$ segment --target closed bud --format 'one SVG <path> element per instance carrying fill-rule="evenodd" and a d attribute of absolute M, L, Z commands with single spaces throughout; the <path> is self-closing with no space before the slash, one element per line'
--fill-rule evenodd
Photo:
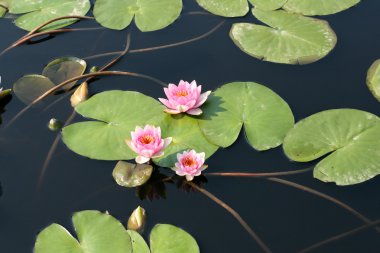
<path fill-rule="evenodd" d="M 70 100 L 72 107 L 75 107 L 82 102 L 84 102 L 88 97 L 88 86 L 87 82 L 83 82 L 75 91 L 73 95 L 72 95 Z"/>
<path fill-rule="evenodd" d="M 94 73 L 99 71 L 99 67 L 97 66 L 92 66 L 90 69 L 90 73 Z"/>
<path fill-rule="evenodd" d="M 48 128 L 52 131 L 57 131 L 61 129 L 62 127 L 62 122 L 54 118 L 53 118 L 49 121 Z"/>
<path fill-rule="evenodd" d="M 143 230 L 145 225 L 146 219 L 146 211 L 142 207 L 138 206 L 132 213 L 128 221 L 127 227 L 129 230 L 133 230 L 139 233 L 142 233 Z"/>

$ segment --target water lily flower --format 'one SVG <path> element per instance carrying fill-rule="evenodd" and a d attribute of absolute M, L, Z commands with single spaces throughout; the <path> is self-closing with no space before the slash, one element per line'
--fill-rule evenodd
<path fill-rule="evenodd" d="M 150 159 L 160 157 L 164 155 L 163 151 L 171 142 L 173 138 L 169 137 L 164 139 L 161 138 L 161 131 L 160 127 L 155 127 L 151 125 L 147 125 L 143 128 L 137 126 L 134 131 L 131 132 L 131 140 L 126 139 L 126 143 L 130 148 L 130 149 L 139 155 L 135 159 L 136 163 L 141 164 L 148 162 Z"/>
<path fill-rule="evenodd" d="M 201 172 L 207 168 L 207 165 L 204 165 L 205 159 L 205 154 L 204 152 L 200 153 L 196 153 L 196 151 L 194 150 L 190 150 L 188 151 L 184 151 L 182 154 L 180 153 L 177 154 L 177 158 L 178 162 L 176 163 L 174 168 L 172 168 L 176 173 L 177 175 L 182 176 L 186 176 L 186 180 L 189 181 L 193 180 L 194 177 L 197 176 L 201 175 Z"/>
<path fill-rule="evenodd" d="M 191 115 L 198 115 L 202 114 L 202 110 L 199 108 L 207 99 L 211 92 L 211 90 L 201 94 L 202 85 L 197 86 L 196 81 L 192 81 L 191 83 L 181 80 L 178 86 L 171 84 L 168 85 L 168 88 L 164 88 L 164 91 L 168 99 L 159 98 L 160 102 L 164 104 L 168 108 L 164 111 L 170 114 L 178 114 L 184 112 Z"/>

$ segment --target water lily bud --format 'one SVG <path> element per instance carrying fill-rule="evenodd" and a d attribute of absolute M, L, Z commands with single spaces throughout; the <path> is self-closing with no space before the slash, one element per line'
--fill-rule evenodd
<path fill-rule="evenodd" d="M 146 211 L 142 207 L 138 206 L 132 213 L 129 219 L 127 224 L 127 228 L 130 230 L 133 230 L 139 233 L 142 233 L 143 230 L 145 225 L 146 219 Z"/>
<path fill-rule="evenodd" d="M 48 128 L 52 131 L 57 131 L 61 129 L 62 127 L 62 122 L 54 118 L 53 118 L 49 121 Z"/>
<path fill-rule="evenodd" d="M 70 101 L 72 106 L 75 107 L 80 103 L 86 101 L 88 97 L 88 86 L 87 82 L 83 82 L 76 90 L 72 96 L 71 97 Z"/>
<path fill-rule="evenodd" d="M 10 95 L 12 91 L 13 90 L 9 89 L 3 90 L 3 88 L 0 88 L 0 99 L 4 98 Z"/>
<path fill-rule="evenodd" d="M 92 66 L 90 69 L 90 73 L 94 73 L 99 71 L 99 67 L 97 66 Z"/>

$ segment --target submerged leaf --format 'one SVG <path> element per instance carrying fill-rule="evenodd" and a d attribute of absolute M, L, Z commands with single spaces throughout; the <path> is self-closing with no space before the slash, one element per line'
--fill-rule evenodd
<path fill-rule="evenodd" d="M 47 91 L 56 86 L 55 85 L 49 78 L 41 75 L 26 75 L 18 80 L 13 86 L 13 90 L 16 95 L 20 100 L 26 104 L 30 104 L 32 102 Z"/>
<path fill-rule="evenodd" d="M 94 16 L 99 23 L 103 26 L 112 29 L 121 30 L 129 26 L 135 16 L 135 22 L 138 28 L 143 32 L 159 30 L 166 27 L 175 21 L 180 15 L 182 8 L 182 0 L 96 0 L 94 8 Z"/>
<path fill-rule="evenodd" d="M 325 182 L 334 182 L 338 185 L 349 185 L 363 182 L 380 174 L 380 119 L 376 116 L 367 112 L 351 109 L 336 109 L 321 112 L 313 115 L 297 123 L 288 133 L 284 141 L 283 147 L 286 154 L 290 159 L 300 162 L 306 162 L 314 160 L 332 152 L 334 152 L 318 163 L 314 169 L 314 176 L 319 179 Z"/>
<path fill-rule="evenodd" d="M 51 81 L 57 85 L 63 82 L 72 78 L 77 77 L 81 75 L 85 72 L 87 65 L 85 61 L 79 58 L 75 57 L 65 57 L 63 58 L 55 59 L 46 66 L 43 70 L 42 75 L 48 77 Z M 68 84 L 63 87 L 63 89 L 69 89 L 73 87 L 77 82 L 75 81 Z"/>
<path fill-rule="evenodd" d="M 152 253 L 200 253 L 199 247 L 197 243 L 193 237 L 185 231 L 179 228 L 172 225 L 164 224 L 157 224 L 152 230 L 150 236 L 150 244 Z"/>
<path fill-rule="evenodd" d="M 26 13 L 15 20 L 15 23 L 18 27 L 28 31 L 32 30 L 38 26 L 54 18 L 71 15 L 77 15 L 82 16 L 86 14 L 89 10 L 91 6 L 89 0 L 64 0 L 66 1 L 58 0 L 19 0 L 11 2 L 10 8 L 10 13 L 19 14 Z M 44 27 L 42 30 L 52 30 L 64 27 L 73 23 L 77 21 L 77 19 L 64 19 L 52 23 Z"/>
<path fill-rule="evenodd" d="M 287 0 L 286 4 L 282 7 L 287 11 L 297 13 L 308 16 L 319 15 L 325 15 L 334 14 L 340 12 L 349 8 L 359 3 L 361 0 Z"/>
<path fill-rule="evenodd" d="M 153 171 L 153 167 L 151 165 L 143 164 L 136 164 L 128 163 L 123 161 L 119 161 L 115 167 L 112 174 L 114 178 L 118 185 L 126 187 L 134 187 L 142 185 L 148 181 Z"/>
<path fill-rule="evenodd" d="M 253 13 L 257 19 L 268 25 L 268 26 L 257 25 L 248 23 L 236 23 L 231 27 L 230 35 L 235 44 L 244 52 L 256 58 L 271 62 L 291 64 L 306 64 L 314 62 L 326 56 L 335 46 L 337 39 L 335 34 L 326 21 L 316 19 L 302 16 L 301 15 L 288 13 L 284 11 L 265 11 L 254 8 Z"/>
<path fill-rule="evenodd" d="M 199 120 L 199 125 L 207 139 L 211 142 L 222 147 L 227 147 L 233 144 L 236 140 L 244 124 L 246 136 L 251 146 L 258 150 L 265 150 L 279 146 L 282 142 L 286 133 L 294 124 L 294 118 L 291 110 L 286 102 L 279 96 L 271 90 L 259 84 L 251 82 L 235 82 L 224 85 L 216 90 L 205 104 L 203 108 L 204 112 Z"/>
<path fill-rule="evenodd" d="M 380 59 L 378 60 L 377 60 L 372 64 L 367 73 L 367 85 L 374 97 L 380 102 Z"/>
<path fill-rule="evenodd" d="M 196 0 L 199 5 L 206 10 L 216 15 L 227 17 L 238 17 L 243 16 L 247 14 L 249 10 L 249 6 L 247 0 Z"/>
<path fill-rule="evenodd" d="M 35 244 L 34 251 L 36 253 L 103 253 L 107 252 L 118 253 L 132 253 L 131 239 L 127 231 L 120 222 L 113 217 L 107 214 L 101 213 L 97 211 L 82 211 L 74 214 L 73 219 L 73 223 L 78 236 L 79 242 L 64 228 L 57 224 L 53 224 L 43 230 L 38 236 Z"/>

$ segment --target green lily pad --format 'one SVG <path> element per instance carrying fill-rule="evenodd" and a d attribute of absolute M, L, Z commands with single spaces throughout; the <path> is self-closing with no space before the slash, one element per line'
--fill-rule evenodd
<path fill-rule="evenodd" d="M 57 224 L 53 224 L 43 230 L 38 236 L 35 244 L 34 253 L 102 253 L 106 252 L 119 253 L 132 253 L 132 248 L 131 239 L 127 231 L 120 222 L 108 214 L 104 214 L 97 211 L 82 211 L 73 215 L 73 223 L 78 236 L 79 242 L 64 228 Z"/>
<path fill-rule="evenodd" d="M 377 60 L 372 64 L 367 73 L 367 85 L 369 88 L 374 97 L 380 102 L 380 59 L 378 60 Z"/>
<path fill-rule="evenodd" d="M 210 12 L 216 15 L 227 17 L 239 17 L 243 16 L 247 14 L 249 10 L 249 6 L 247 0 L 197 0 L 197 2 L 201 7 Z"/>
<path fill-rule="evenodd" d="M 175 21 L 180 15 L 182 8 L 182 0 L 96 0 L 94 8 L 94 15 L 97 21 L 103 26 L 112 29 L 121 30 L 129 26 L 132 21 L 133 17 L 135 17 L 135 22 L 138 28 L 143 32 L 159 30 L 166 27 Z"/>
<path fill-rule="evenodd" d="M 308 16 L 319 15 L 327 15 L 337 13 L 347 9 L 359 3 L 361 0 L 288 0 L 283 7 L 286 10 L 292 12 L 297 13 Z"/>
<path fill-rule="evenodd" d="M 185 231 L 179 228 L 172 225 L 164 224 L 157 224 L 151 232 L 150 237 L 150 244 L 152 253 L 199 253 L 200 251 L 197 243 L 193 237 Z"/>
<path fill-rule="evenodd" d="M 251 0 L 249 1 L 253 4 L 255 8 L 265 10 L 267 11 L 280 9 L 288 0 Z"/>
<path fill-rule="evenodd" d="M 313 115 L 297 123 L 288 133 L 284 141 L 283 147 L 286 155 L 292 160 L 300 162 L 306 162 L 314 160 L 332 152 L 334 152 L 318 163 L 314 169 L 314 177 L 326 182 L 334 182 L 338 185 L 349 185 L 363 182 L 380 174 L 380 120 L 377 116 L 367 112 L 351 109 L 335 109 L 321 112 Z"/>
<path fill-rule="evenodd" d="M 291 64 L 306 64 L 314 62 L 324 57 L 335 47 L 337 39 L 335 34 L 326 21 L 311 18 L 296 14 L 288 13 L 284 11 L 266 11 L 255 9 L 253 11 L 254 16 L 269 26 L 258 25 L 247 23 L 236 23 L 231 27 L 230 35 L 235 44 L 244 52 L 256 58 L 271 62 Z"/>
<path fill-rule="evenodd" d="M 236 82 L 226 84 L 214 91 L 202 108 L 204 112 L 199 120 L 199 125 L 207 139 L 211 142 L 222 147 L 227 147 L 233 144 L 236 140 L 244 124 L 246 137 L 251 146 L 258 150 L 265 150 L 279 146 L 282 142 L 287 132 L 294 124 L 294 118 L 291 110 L 286 102 L 279 96 L 271 90 L 264 86 L 253 82 Z"/>
<path fill-rule="evenodd" d="M 57 85 L 61 83 L 74 77 L 80 76 L 85 72 L 87 65 L 85 61 L 76 57 L 65 57 L 63 58 L 55 59 L 46 66 L 43 70 L 42 75 L 48 77 L 51 81 Z M 77 82 L 75 81 L 68 84 L 63 87 L 65 89 L 69 89 L 73 87 Z"/>
<path fill-rule="evenodd" d="M 154 160 L 155 163 L 163 167 L 173 167 L 177 159 L 177 153 L 182 152 L 189 149 L 193 149 L 198 152 L 205 152 L 207 158 L 209 157 L 217 151 L 218 147 L 207 140 L 199 127 L 197 120 L 193 118 L 186 115 L 178 115 L 174 116 L 170 116 L 170 120 L 166 121 L 166 125 L 162 125 L 162 132 L 165 137 L 172 137 L 172 143 L 165 149 L 165 153 L 163 157 L 158 158 Z"/>
<path fill-rule="evenodd" d="M 153 171 L 153 167 L 151 165 L 141 164 L 136 164 L 128 163 L 123 161 L 119 161 L 115 167 L 112 174 L 114 178 L 118 185 L 126 187 L 136 187 L 144 184 L 149 180 L 151 176 Z"/>
<path fill-rule="evenodd" d="M 40 75 L 26 75 L 18 80 L 13 86 L 13 90 L 15 94 L 23 103 L 28 104 L 29 104 L 51 88 L 55 87 L 55 84 L 48 78 L 44 76 Z"/>
<path fill-rule="evenodd" d="M 58 0 L 19 0 L 11 2 L 10 7 L 10 13 L 19 14 L 26 13 L 15 20 L 15 24 L 20 28 L 25 30 L 30 31 L 49 20 L 59 17 L 70 15 L 85 15 L 89 10 L 91 6 L 89 0 L 64 0 L 66 1 Z M 42 30 L 52 30 L 64 27 L 73 23 L 77 21 L 77 19 L 67 19 L 63 20 L 60 20 L 52 23 L 43 28 Z"/>
<path fill-rule="evenodd" d="M 147 244 L 144 239 L 140 234 L 135 231 L 131 230 L 127 230 L 127 231 L 131 238 L 133 253 L 150 253 L 150 250 Z"/>
<path fill-rule="evenodd" d="M 8 10 L 0 6 L 0 18 L 4 17 L 7 11 Z"/>
<path fill-rule="evenodd" d="M 108 91 L 97 94 L 86 101 L 79 104 L 75 109 L 78 113 L 85 117 L 97 120 L 99 121 L 91 121 L 76 123 L 63 128 L 62 134 L 64 143 L 73 151 L 79 154 L 93 159 L 106 160 L 129 160 L 136 156 L 125 143 L 125 139 L 130 138 L 130 132 L 135 130 L 135 126 L 144 126 L 148 124 L 159 126 L 170 117 L 163 112 L 164 108 L 157 100 L 137 92 L 127 91 Z"/>

